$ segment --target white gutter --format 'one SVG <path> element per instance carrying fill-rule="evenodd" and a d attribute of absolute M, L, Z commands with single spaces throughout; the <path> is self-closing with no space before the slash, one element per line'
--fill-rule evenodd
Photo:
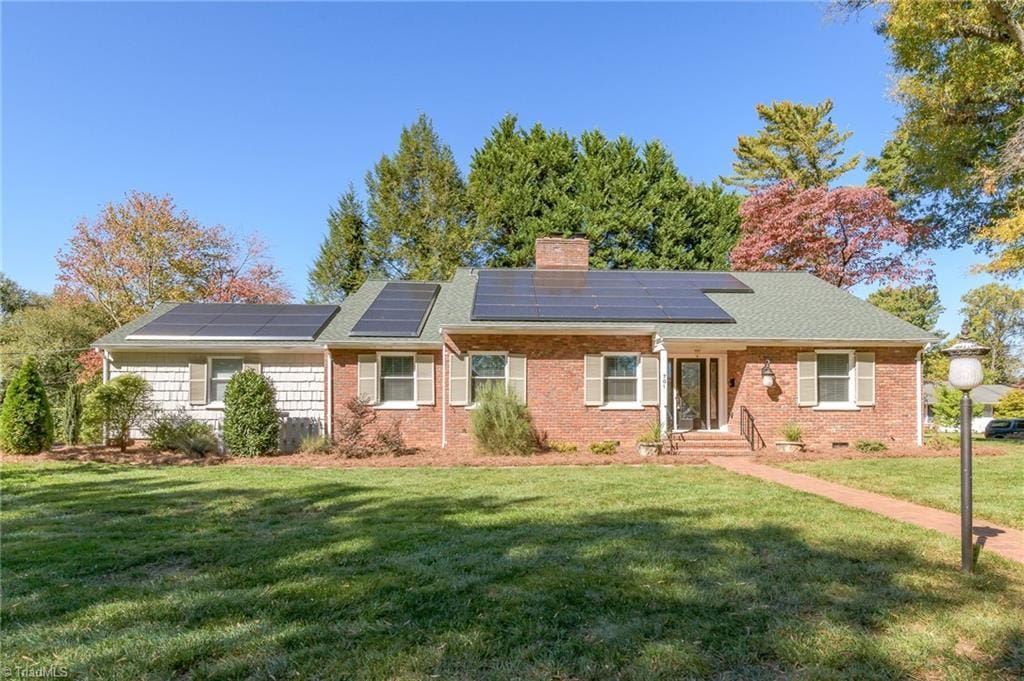
<path fill-rule="evenodd" d="M 858 347 L 877 346 L 900 346 L 923 347 L 930 343 L 935 342 L 934 339 L 866 339 L 844 338 L 773 338 L 709 337 L 664 337 L 662 342 L 676 344 L 685 343 L 692 344 L 696 343 L 707 344 L 715 343 L 719 344 L 740 343 L 773 346 L 801 346 L 831 344 L 846 347 L 853 345 Z"/>

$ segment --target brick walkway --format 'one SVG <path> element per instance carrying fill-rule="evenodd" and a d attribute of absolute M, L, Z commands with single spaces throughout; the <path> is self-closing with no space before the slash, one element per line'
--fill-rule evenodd
<path fill-rule="evenodd" d="M 710 463 L 735 473 L 754 477 L 798 490 L 818 495 L 845 505 L 869 511 L 897 520 L 940 532 L 955 538 L 960 538 L 960 520 L 959 515 L 874 493 L 849 487 L 817 478 L 756 463 L 748 457 L 707 457 Z M 979 538 L 975 542 L 986 550 L 1024 564 L 1024 531 L 987 524 L 979 524 L 975 518 L 974 535 Z"/>

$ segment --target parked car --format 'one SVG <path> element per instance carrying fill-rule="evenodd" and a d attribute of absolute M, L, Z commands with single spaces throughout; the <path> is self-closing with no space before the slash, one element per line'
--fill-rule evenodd
<path fill-rule="evenodd" d="M 1024 439 L 1024 419 L 994 419 L 988 423 L 985 429 L 985 438 L 1000 439 L 1008 438 L 1015 439 Z"/>

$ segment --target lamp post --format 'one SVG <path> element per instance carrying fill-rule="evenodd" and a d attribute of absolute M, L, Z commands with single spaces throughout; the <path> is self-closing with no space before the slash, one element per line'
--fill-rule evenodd
<path fill-rule="evenodd" d="M 961 492 L 961 570 L 970 573 L 973 569 L 972 477 L 972 403 L 969 392 L 983 382 L 983 371 L 980 359 L 989 353 L 990 349 L 971 341 L 965 324 L 957 343 L 941 351 L 950 358 L 949 381 L 953 387 L 962 391 L 960 406 Z"/>

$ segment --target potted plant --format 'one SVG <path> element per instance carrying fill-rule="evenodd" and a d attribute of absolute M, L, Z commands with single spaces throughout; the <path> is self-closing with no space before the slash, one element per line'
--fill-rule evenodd
<path fill-rule="evenodd" d="M 659 421 L 652 421 L 645 432 L 640 435 L 637 440 L 639 454 L 643 456 L 655 456 L 660 455 L 663 446 L 661 425 Z"/>
<path fill-rule="evenodd" d="M 777 449 L 783 452 L 789 453 L 803 451 L 805 445 L 802 441 L 802 429 L 800 425 L 794 421 L 790 421 L 783 425 L 780 430 L 783 440 L 775 443 Z"/>

